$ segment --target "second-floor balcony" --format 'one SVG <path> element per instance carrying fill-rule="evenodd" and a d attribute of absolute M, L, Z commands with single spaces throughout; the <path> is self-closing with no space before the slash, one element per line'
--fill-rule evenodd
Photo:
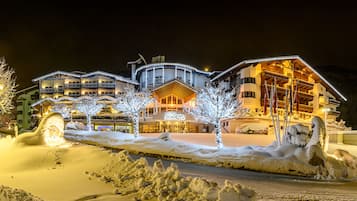
<path fill-rule="evenodd" d="M 107 88 L 105 89 L 109 88 L 111 89 L 115 88 L 115 83 L 99 83 L 98 87 L 99 85 L 99 88 Z"/>
<path fill-rule="evenodd" d="M 54 93 L 54 89 L 51 87 L 47 87 L 45 88 L 41 88 L 40 91 L 42 93 Z"/>
<path fill-rule="evenodd" d="M 54 87 L 54 92 L 57 93 L 63 93 L 64 91 L 64 90 L 63 86 L 55 88 Z"/>
<path fill-rule="evenodd" d="M 81 88 L 81 84 L 79 83 L 67 83 L 69 84 L 65 84 L 65 88 L 73 89 L 77 89 Z"/>
<path fill-rule="evenodd" d="M 98 88 L 98 83 L 86 83 L 82 84 L 82 87 L 85 88 Z"/>

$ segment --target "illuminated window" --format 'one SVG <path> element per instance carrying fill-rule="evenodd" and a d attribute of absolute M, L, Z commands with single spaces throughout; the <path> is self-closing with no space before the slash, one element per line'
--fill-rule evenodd
<path fill-rule="evenodd" d="M 242 97 L 245 98 L 255 98 L 256 96 L 255 97 L 255 92 L 251 91 L 243 91 L 242 93 Z"/>
<path fill-rule="evenodd" d="M 247 77 L 240 79 L 240 84 L 251 83 L 255 84 L 256 83 L 256 79 L 253 77 Z"/>

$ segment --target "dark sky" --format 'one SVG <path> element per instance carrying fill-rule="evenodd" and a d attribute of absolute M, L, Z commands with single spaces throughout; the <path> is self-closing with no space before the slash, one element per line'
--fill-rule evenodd
<path fill-rule="evenodd" d="M 19 89 L 31 86 L 31 79 L 56 70 L 72 71 L 76 70 L 87 71 L 101 70 L 129 76 L 126 62 L 137 59 L 137 54 L 141 53 L 148 61 L 152 56 L 165 55 L 168 62 L 179 62 L 199 67 L 210 66 L 212 70 L 222 70 L 245 59 L 296 54 L 299 55 L 318 70 L 349 99 L 342 107 L 343 117 L 349 124 L 357 128 L 356 112 L 357 108 L 353 102 L 357 100 L 357 91 L 353 84 L 357 79 L 357 69 L 355 65 L 357 41 L 357 8 L 344 2 L 329 4 L 325 2 L 310 4 L 299 1 L 291 1 L 287 4 L 253 2 L 244 4 L 225 1 L 215 4 L 206 2 L 182 1 L 175 3 L 171 1 L 159 1 L 147 3 L 138 2 L 110 4 L 105 1 L 79 1 L 75 4 L 69 1 L 59 1 L 62 3 L 38 4 L 1 5 L 0 16 L 0 56 L 5 56 L 8 62 L 16 71 Z"/>

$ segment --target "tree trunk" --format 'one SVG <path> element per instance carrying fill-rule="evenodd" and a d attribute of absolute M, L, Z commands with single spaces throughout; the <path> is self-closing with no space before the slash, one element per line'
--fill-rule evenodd
<path fill-rule="evenodd" d="M 134 136 L 136 139 L 139 135 L 139 117 L 138 115 L 134 115 L 133 118 L 133 122 L 134 126 L 133 124 L 134 128 Z"/>
<path fill-rule="evenodd" d="M 87 115 L 87 125 L 88 131 L 92 131 L 91 122 L 91 116 L 89 115 Z"/>
<path fill-rule="evenodd" d="M 215 127 L 216 141 L 217 149 L 221 149 L 223 146 L 222 138 L 221 127 L 220 121 L 219 121 L 215 123 Z"/>

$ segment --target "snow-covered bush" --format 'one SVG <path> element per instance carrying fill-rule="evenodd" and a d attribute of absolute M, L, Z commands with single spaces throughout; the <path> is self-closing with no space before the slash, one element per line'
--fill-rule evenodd
<path fill-rule="evenodd" d="M 216 182 L 210 181 L 203 178 L 182 176 L 176 164 L 171 163 L 169 167 L 165 168 L 161 160 L 155 161 L 152 168 L 144 157 L 134 161 L 129 155 L 127 151 L 122 151 L 117 154 L 113 154 L 113 160 L 102 169 L 95 172 L 87 172 L 90 178 L 94 177 L 106 183 L 111 183 L 115 188 L 114 193 L 122 195 L 131 195 L 135 196 L 135 200 L 160 200 L 164 201 L 179 200 L 202 200 L 213 201 L 248 200 L 254 200 L 256 195 L 255 191 L 241 185 L 226 181 L 224 186 L 220 187 Z"/>
<path fill-rule="evenodd" d="M 65 129 L 70 130 L 85 130 L 86 128 L 86 127 L 82 122 L 78 122 L 74 121 L 76 122 L 68 122 L 65 127 Z"/>

